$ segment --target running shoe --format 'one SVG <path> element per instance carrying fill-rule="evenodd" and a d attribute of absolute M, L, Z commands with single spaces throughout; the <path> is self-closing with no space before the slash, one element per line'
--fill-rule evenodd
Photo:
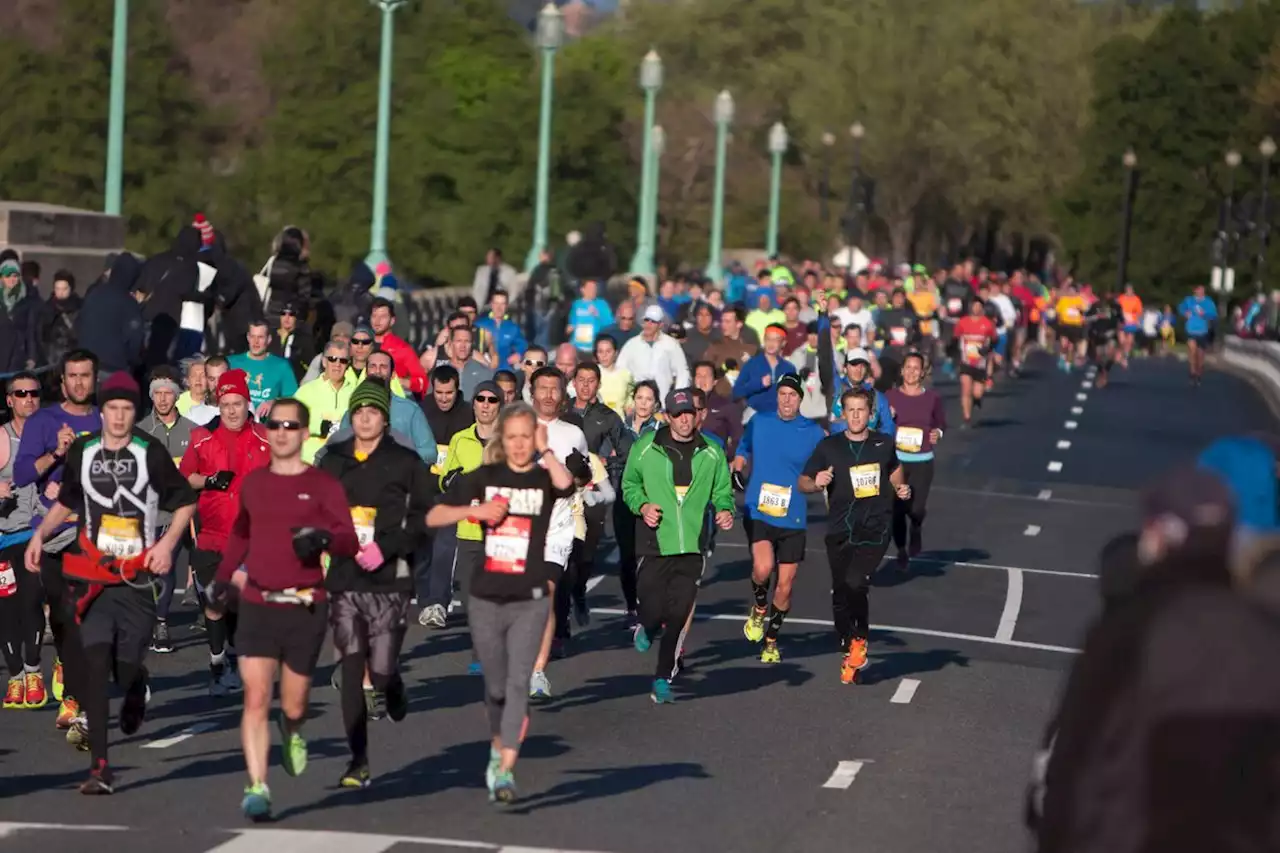
<path fill-rule="evenodd" d="M 436 604 L 432 604 L 425 608 L 420 615 L 419 620 L 420 624 L 424 627 L 436 629 L 442 629 L 446 627 L 447 623 L 447 611 L 442 605 Z"/>
<path fill-rule="evenodd" d="M 776 640 L 766 640 L 759 659 L 763 663 L 779 663 L 781 658 Z"/>
<path fill-rule="evenodd" d="M 913 522 L 910 533 L 908 548 L 908 555 L 911 557 L 917 557 L 923 552 L 922 531 L 919 525 Z"/>
<path fill-rule="evenodd" d="M 281 738 L 282 750 L 282 766 L 287 774 L 294 777 L 300 776 L 306 769 L 308 757 L 308 750 L 306 741 L 298 731 L 288 732 L 284 715 L 280 714 L 277 719 L 277 723 Z"/>
<path fill-rule="evenodd" d="M 387 691 L 383 694 L 387 713 L 393 722 L 401 722 L 407 714 L 409 704 L 407 692 L 403 681 L 397 679 L 389 686 Z"/>
<path fill-rule="evenodd" d="M 643 625 L 637 624 L 633 627 L 633 642 L 635 650 L 642 653 L 647 652 L 651 646 L 651 641 Z"/>
<path fill-rule="evenodd" d="M 271 804 L 269 787 L 262 783 L 255 783 L 245 787 L 241 806 L 242 812 L 246 818 L 256 822 L 264 821 L 270 819 Z"/>
<path fill-rule="evenodd" d="M 486 784 L 491 802 L 495 802 L 494 788 L 497 776 L 500 771 L 501 763 L 501 755 L 499 751 L 491 746 L 489 760 L 487 765 L 485 774 Z"/>
<path fill-rule="evenodd" d="M 533 698 L 551 698 L 551 687 L 548 679 L 544 671 L 539 670 L 533 672 L 530 681 L 530 688 L 529 695 Z"/>
<path fill-rule="evenodd" d="M 666 704 L 674 702 L 669 679 L 658 678 L 653 681 L 653 685 L 650 698 L 656 704 Z"/>
<path fill-rule="evenodd" d="M 52 679 L 52 695 L 55 701 L 61 702 L 64 697 L 64 681 L 63 666 L 60 658 L 55 656 Z"/>
<path fill-rule="evenodd" d="M 574 602 L 574 618 L 577 625 L 584 628 L 590 626 L 590 612 L 586 600 L 582 599 Z"/>
<path fill-rule="evenodd" d="M 639 624 L 639 619 L 637 611 L 633 609 L 629 609 L 626 613 L 625 618 L 626 624 L 629 629 L 632 629 Z"/>
<path fill-rule="evenodd" d="M 3 703 L 3 709 L 23 709 L 25 706 L 25 680 L 23 676 L 17 676 L 9 679 Z"/>
<path fill-rule="evenodd" d="M 366 763 L 353 760 L 339 780 L 339 787 L 350 789 L 363 789 L 369 787 L 371 783 L 371 773 Z"/>
<path fill-rule="evenodd" d="M 190 629 L 193 633 L 199 633 L 207 631 L 207 621 L 203 610 L 197 614 L 197 618 Z"/>
<path fill-rule="evenodd" d="M 79 787 L 79 792 L 84 795 L 111 795 L 114 791 L 113 785 L 114 777 L 105 759 L 98 759 L 85 782 Z"/>
<path fill-rule="evenodd" d="M 743 632 L 746 638 L 752 642 L 759 642 L 764 638 L 765 630 L 765 625 L 766 609 L 757 607 L 753 605 L 746 621 L 743 627 Z"/>
<path fill-rule="evenodd" d="M 185 588 L 180 602 L 183 606 L 190 607 L 195 607 L 198 603 L 198 594 L 194 584 L 188 584 Z"/>
<path fill-rule="evenodd" d="M 367 720 L 374 721 L 381 720 L 386 714 L 385 702 L 382 694 L 371 687 L 365 687 L 363 691 Z"/>
<path fill-rule="evenodd" d="M 78 750 L 84 752 L 90 750 L 88 725 L 86 717 L 81 715 L 75 717 L 71 722 L 67 730 L 66 741 Z"/>
<path fill-rule="evenodd" d="M 553 636 L 550 652 L 550 660 L 562 660 L 567 656 L 566 648 L 570 638 L 566 636 Z"/>
<path fill-rule="evenodd" d="M 77 701 L 69 695 L 64 697 L 60 704 L 59 711 L 56 718 L 56 729 L 65 730 L 70 728 L 74 719 L 80 716 L 80 708 Z"/>
<path fill-rule="evenodd" d="M 495 774 L 492 797 L 494 802 L 500 805 L 511 805 L 517 800 L 517 791 L 512 771 L 499 771 Z"/>
<path fill-rule="evenodd" d="M 209 694 L 214 697 L 227 697 L 231 691 L 228 678 L 229 672 L 225 662 L 222 663 L 211 663 L 209 667 L 210 671 L 210 679 Z"/>
<path fill-rule="evenodd" d="M 24 707 L 28 709 L 35 709 L 43 707 L 47 702 L 48 698 L 42 674 L 38 672 L 25 672 L 24 677 L 24 686 L 25 690 Z"/>
<path fill-rule="evenodd" d="M 858 671 L 865 668 L 868 664 L 868 645 L 866 639 L 854 639 L 850 644 L 847 653 L 841 663 L 841 683 L 850 684 L 854 682 Z"/>
<path fill-rule="evenodd" d="M 144 720 L 150 693 L 146 678 L 142 677 L 137 680 L 126 693 L 119 715 L 119 724 L 121 733 L 127 736 L 131 736 L 139 730 Z"/>
<path fill-rule="evenodd" d="M 153 639 L 150 647 L 151 651 L 161 654 L 167 654 L 173 652 L 173 648 L 167 623 L 167 621 L 161 620 L 157 620 L 156 624 L 153 630 Z"/>
<path fill-rule="evenodd" d="M 243 683 L 239 674 L 238 667 L 238 657 L 228 649 L 226 656 L 226 667 L 223 682 L 229 691 L 236 692 L 243 690 Z"/>

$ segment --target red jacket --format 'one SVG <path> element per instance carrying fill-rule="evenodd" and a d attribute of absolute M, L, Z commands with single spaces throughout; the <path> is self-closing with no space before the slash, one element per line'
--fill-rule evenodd
<path fill-rule="evenodd" d="M 212 433 L 203 427 L 193 428 L 189 445 L 178 468 L 185 478 L 195 474 L 208 476 L 226 470 L 236 473 L 227 491 L 200 490 L 198 502 L 199 530 L 196 546 L 202 551 L 223 551 L 240 508 L 240 491 L 245 478 L 251 471 L 267 467 L 270 461 L 270 452 L 266 432 L 260 424 L 250 423 L 238 434 L 232 433 L 220 424 Z M 232 453 L 227 439 L 235 436 L 237 449 Z"/>
<path fill-rule="evenodd" d="M 387 332 L 378 342 L 381 349 L 389 354 L 394 362 L 396 376 L 400 378 L 402 385 L 410 393 L 420 397 L 425 395 L 429 386 L 428 377 L 419 360 L 419 356 L 411 345 L 391 332 Z"/>

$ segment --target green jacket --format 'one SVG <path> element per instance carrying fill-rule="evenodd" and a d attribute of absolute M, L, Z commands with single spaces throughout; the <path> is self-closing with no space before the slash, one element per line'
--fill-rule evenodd
<path fill-rule="evenodd" d="M 466 474 L 479 468 L 482 463 L 485 444 L 477 435 L 475 423 L 453 435 L 449 443 L 446 458 L 439 477 L 439 483 L 442 490 L 445 476 L 456 468 Z M 479 524 L 464 520 L 457 524 L 457 535 L 459 539 L 471 541 L 481 541 L 483 537 Z"/>
<path fill-rule="evenodd" d="M 654 441 L 656 436 L 670 428 L 663 425 L 659 430 L 646 433 L 633 443 L 622 479 L 623 500 L 634 515 L 639 516 L 642 505 L 655 502 L 662 510 L 662 518 L 656 530 L 651 528 L 640 519 L 636 521 L 636 551 L 640 556 L 669 556 L 703 553 L 702 535 L 705 528 L 704 519 L 709 506 L 715 511 L 733 511 L 735 506 L 730 475 L 726 458 L 719 445 L 699 434 L 692 462 L 693 478 L 683 500 L 678 500 L 673 480 L 673 467 L 665 449 Z"/>

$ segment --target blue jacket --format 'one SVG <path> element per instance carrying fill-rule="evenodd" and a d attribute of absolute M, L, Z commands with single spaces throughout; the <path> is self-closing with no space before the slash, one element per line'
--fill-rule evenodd
<path fill-rule="evenodd" d="M 876 406 L 868 428 L 881 432 L 893 437 L 896 432 L 896 427 L 892 412 L 892 408 L 884 394 L 875 390 Z M 845 391 L 853 387 L 848 378 L 842 376 L 837 387 L 832 409 L 832 417 L 836 419 L 843 419 L 843 410 L 841 398 Z M 874 390 L 873 382 L 862 382 L 862 387 Z"/>
<path fill-rule="evenodd" d="M 407 399 L 392 395 L 391 399 L 390 428 L 393 433 L 398 433 L 412 443 L 412 448 L 428 466 L 436 464 L 438 453 L 437 443 L 423 411 L 419 405 Z M 343 415 L 338 432 L 344 440 L 351 432 L 351 422 L 350 411 Z M 332 436 L 326 444 L 337 444 L 336 440 Z"/>
<path fill-rule="evenodd" d="M 785 375 L 798 375 L 795 365 L 779 355 L 777 365 L 770 368 L 763 350 L 747 360 L 733 385 L 732 394 L 734 400 L 745 399 L 748 406 L 759 413 L 774 413 L 777 409 L 776 392 L 778 379 Z M 767 388 L 763 381 L 765 376 L 771 376 L 771 382 Z"/>
<path fill-rule="evenodd" d="M 800 415 L 786 422 L 775 413 L 756 414 L 747 424 L 737 451 L 737 457 L 751 460 L 751 473 L 746 490 L 744 508 L 749 518 L 778 527 L 800 530 L 807 528 L 807 497 L 798 490 L 797 481 L 817 445 L 827 435 L 822 426 Z M 774 507 L 774 512 L 761 511 L 761 488 L 766 484 L 776 488 L 770 490 L 776 499 L 765 508 Z M 785 514 L 777 515 L 781 509 L 777 495 L 786 489 L 789 497 Z"/>
<path fill-rule="evenodd" d="M 1201 336 L 1209 333 L 1211 324 L 1216 321 L 1218 314 L 1216 304 L 1208 297 L 1198 298 L 1194 296 L 1188 296 L 1178 306 L 1178 314 L 1185 319 L 1185 330 L 1188 336 Z"/>
<path fill-rule="evenodd" d="M 1248 437 L 1230 437 L 1217 440 L 1202 452 L 1198 460 L 1199 466 L 1219 475 L 1231 491 L 1234 499 L 1237 525 L 1256 532 L 1274 532 L 1280 523 L 1277 512 L 1278 491 L 1275 453 L 1263 441 Z"/>
<path fill-rule="evenodd" d="M 527 348 L 527 344 L 520 324 L 510 317 L 505 318 L 498 324 L 490 314 L 476 321 L 476 328 L 484 330 L 493 337 L 498 356 L 500 367 L 506 367 L 512 355 L 522 356 Z"/>

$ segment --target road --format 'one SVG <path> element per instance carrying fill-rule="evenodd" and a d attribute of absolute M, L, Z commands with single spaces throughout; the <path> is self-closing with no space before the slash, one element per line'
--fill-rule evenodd
<path fill-rule="evenodd" d="M 1241 380 L 1213 372 L 1193 391 L 1179 361 L 1140 361 L 1101 391 L 1083 373 L 1061 374 L 1041 356 L 1026 379 L 997 388 L 973 431 L 950 430 L 943 442 L 922 557 L 905 577 L 887 567 L 873 591 L 872 664 L 857 687 L 839 684 L 825 564 L 818 552 L 803 567 L 781 643 L 783 663 L 763 666 L 740 632 L 748 594 L 749 555 L 740 528 L 723 537 L 707 576 L 676 705 L 656 707 L 646 698 L 653 658 L 635 654 L 618 614 L 622 599 L 611 567 L 592 589 L 593 624 L 550 671 L 556 697 L 537 708 L 517 776 L 524 799 L 511 812 L 497 813 L 486 803 L 481 773 L 486 758 L 479 678 L 467 675 L 466 629 L 410 633 L 408 659 L 412 714 L 399 725 L 384 720 L 371 726 L 374 785 L 358 793 L 334 787 L 347 759 L 335 691 L 317 688 L 309 728 L 313 761 L 301 779 L 285 778 L 273 752 L 274 825 L 248 829 L 237 812 L 243 782 L 235 703 L 208 698 L 202 638 L 180 627 L 178 652 L 152 661 L 154 699 L 144 731 L 112 748 L 121 783 L 113 798 L 83 798 L 74 793 L 87 761 L 54 736 L 53 710 L 4 712 L 0 746 L 0 850 L 78 851 L 91 830 L 94 850 L 173 849 L 227 853 L 384 853 L 391 850 L 538 850 L 634 852 L 874 850 L 883 853 L 950 850 L 1019 851 L 1026 848 L 1020 808 L 1032 754 L 1083 631 L 1097 611 L 1095 557 L 1109 539 L 1135 525 L 1137 489 L 1220 434 L 1274 427 L 1262 403 Z M 823 519 L 817 516 L 809 541 L 819 544 Z M 940 385 L 955 417 L 954 386 Z"/>

